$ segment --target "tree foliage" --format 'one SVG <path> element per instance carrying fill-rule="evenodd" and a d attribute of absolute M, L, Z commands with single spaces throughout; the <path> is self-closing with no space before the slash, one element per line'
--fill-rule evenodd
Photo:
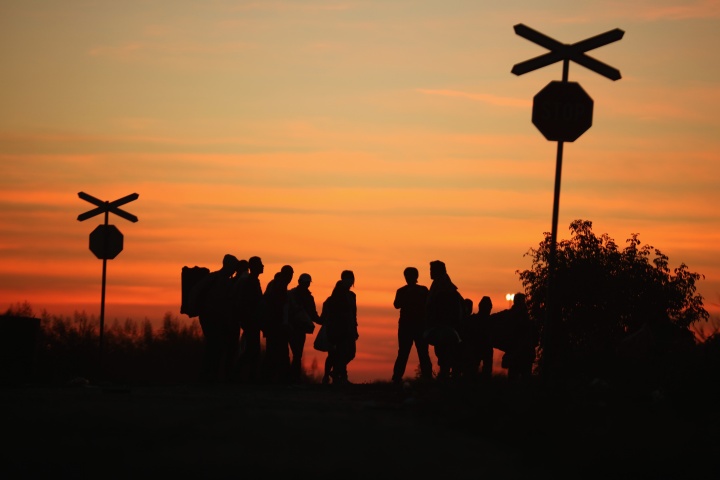
<path fill-rule="evenodd" d="M 64 383 L 76 378 L 96 379 L 103 378 L 108 381 L 168 383 L 194 380 L 198 377 L 203 347 L 202 333 L 197 321 L 185 322 L 168 312 L 163 316 L 161 329 L 155 330 L 147 318 L 140 322 L 132 319 L 114 320 L 105 328 L 102 355 L 99 342 L 99 320 L 85 312 L 76 312 L 71 316 L 53 315 L 43 310 L 39 317 L 39 329 L 32 336 L 27 328 L 4 329 L 5 333 L 18 335 L 10 340 L 18 345 L 18 351 L 29 351 L 33 373 L 25 380 L 56 383 Z M 0 317 L 0 322 L 9 322 L 13 320 L 33 320 L 33 308 L 25 302 L 12 305 Z"/>
<path fill-rule="evenodd" d="M 637 233 L 631 234 L 622 250 L 608 234 L 597 236 L 592 230 L 592 221 L 576 220 L 570 224 L 570 239 L 557 241 L 555 271 L 552 286 L 552 302 L 570 351 L 576 354 L 590 355 L 610 351 L 621 339 L 638 330 L 648 322 L 665 320 L 682 329 L 686 329 L 695 322 L 708 320 L 710 314 L 704 309 L 702 296 L 696 292 L 696 283 L 705 276 L 690 271 L 684 263 L 671 271 L 668 257 L 651 245 L 642 244 Z M 551 251 L 551 233 L 544 233 L 544 239 L 537 248 L 532 248 L 524 255 L 532 257 L 532 268 L 517 272 L 526 292 L 528 307 L 532 316 L 542 328 L 545 321 L 548 298 L 549 262 Z"/>

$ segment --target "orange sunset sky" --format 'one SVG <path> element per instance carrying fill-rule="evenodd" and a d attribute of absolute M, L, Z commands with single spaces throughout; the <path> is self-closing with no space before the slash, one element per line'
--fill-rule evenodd
<path fill-rule="evenodd" d="M 104 220 L 102 215 L 79 223 L 76 217 L 94 206 L 78 198 L 80 191 L 109 201 L 137 192 L 140 199 L 121 207 L 139 218 L 137 224 L 110 215 L 126 239 L 123 253 L 108 262 L 105 319 L 146 318 L 158 323 L 166 311 L 190 322 L 179 312 L 181 267 L 198 265 L 217 269 L 225 252 L 244 258 L 259 254 L 266 265 L 263 288 L 284 263 L 296 270 L 312 274 L 315 299 L 320 305 L 344 268 L 355 271 L 360 325 L 358 356 L 349 368 L 351 381 L 389 379 L 396 350 L 397 313 L 391 305 L 406 265 L 420 268 L 420 282 L 429 286 L 429 261 L 442 259 L 461 293 L 475 302 L 489 294 L 497 311 L 509 307 L 504 295 L 522 290 L 516 271 L 531 266 L 525 254 L 551 230 L 556 147 L 531 124 L 532 97 L 550 81 L 562 79 L 561 62 L 517 77 L 510 72 L 513 65 L 548 51 L 513 32 L 519 22 L 568 44 L 617 28 L 625 31 L 624 38 L 587 54 L 620 70 L 623 79 L 612 81 L 576 64 L 570 64 L 569 80 L 579 82 L 595 102 L 592 128 L 564 149 L 558 230 L 558 239 L 568 238 L 571 220 L 592 220 L 595 234 L 607 233 L 622 246 L 632 233 L 669 256 L 672 269 L 683 263 L 706 278 L 697 285 L 713 318 L 717 318 L 720 295 L 720 190 L 717 185 L 720 171 L 720 0 L 536 1 L 189 1 L 32 0 L 0 3 L 0 277 L 0 309 L 27 300 L 35 310 L 67 315 L 80 310 L 99 317 L 102 263 L 88 249 L 88 234 Z M 308 365 L 316 355 L 309 341 L 305 351 Z M 413 351 L 407 370 L 411 375 L 417 362 Z"/>

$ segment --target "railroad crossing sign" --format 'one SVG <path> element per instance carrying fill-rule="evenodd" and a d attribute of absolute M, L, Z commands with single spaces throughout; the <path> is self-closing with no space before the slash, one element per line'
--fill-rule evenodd
<path fill-rule="evenodd" d="M 104 224 L 98 225 L 89 236 L 89 248 L 96 257 L 103 260 L 99 337 L 100 349 L 100 364 L 103 369 L 103 339 L 106 283 L 107 260 L 115 258 L 123 249 L 123 234 L 113 225 L 108 224 L 109 213 L 113 213 L 134 223 L 138 221 L 137 217 L 119 208 L 121 206 L 137 199 L 139 195 L 134 193 L 113 201 L 103 201 L 84 192 L 79 192 L 78 197 L 96 206 L 97 207 L 77 216 L 77 221 L 83 221 L 100 214 L 104 213 Z"/>
<path fill-rule="evenodd" d="M 548 140 L 563 142 L 572 142 L 592 126 L 593 100 L 576 82 L 568 82 L 569 61 L 573 61 L 613 80 L 619 80 L 621 76 L 618 70 L 585 54 L 586 51 L 620 40 L 624 36 L 624 32 L 618 28 L 573 44 L 564 44 L 533 29 L 522 24 L 518 24 L 513 27 L 517 34 L 550 50 L 548 53 L 517 64 L 513 66 L 512 73 L 518 76 L 562 60 L 563 64 L 563 82 L 554 81 L 549 84 L 534 97 L 533 105 L 532 122 Z"/>
<path fill-rule="evenodd" d="M 115 214 L 132 222 L 137 222 L 139 218 L 117 207 L 135 200 L 140 196 L 136 193 L 131 194 L 111 202 L 106 201 L 102 201 L 84 192 L 79 192 L 78 197 L 97 206 L 98 207 L 79 215 L 77 218 L 78 221 L 83 221 L 102 213 L 106 213 L 110 212 Z"/>
<path fill-rule="evenodd" d="M 98 259 L 113 259 L 123 250 L 123 235 L 115 225 L 106 225 L 102 224 L 97 226 L 89 236 L 89 247 Z"/>
<path fill-rule="evenodd" d="M 547 140 L 573 142 L 591 127 L 594 101 L 577 82 L 566 82 L 552 81 L 534 97 L 532 115 L 532 123 L 537 127 Z"/>
<path fill-rule="evenodd" d="M 82 199 L 97 206 L 98 207 L 81 214 L 77 217 L 78 221 L 83 221 L 103 213 L 105 214 L 105 224 L 99 226 L 91 233 L 89 245 L 91 251 L 95 254 L 97 258 L 105 260 L 109 259 L 113 259 L 123 250 L 123 234 L 113 225 L 108 225 L 108 216 L 111 212 L 132 222 L 138 222 L 137 217 L 117 207 L 135 200 L 140 196 L 136 193 L 131 194 L 111 202 L 107 201 L 102 201 L 84 192 L 79 192 L 78 196 Z"/>
<path fill-rule="evenodd" d="M 624 36 L 624 31 L 617 28 L 573 44 L 564 44 L 533 29 L 522 24 L 514 25 L 515 33 L 533 42 L 550 50 L 550 52 L 526 61 L 514 65 L 511 72 L 518 76 L 563 60 L 564 62 L 573 61 L 614 81 L 621 78 L 620 71 L 585 54 L 585 52 L 619 40 Z"/>
<path fill-rule="evenodd" d="M 522 24 L 516 24 L 514 28 L 515 33 L 541 46 L 547 48 L 550 52 L 514 65 L 511 72 L 518 76 L 563 60 L 562 82 L 554 81 L 549 84 L 534 97 L 532 116 L 532 122 L 548 140 L 557 141 L 557 148 L 552 228 L 548 265 L 546 309 L 546 322 L 542 331 L 541 344 L 544 352 L 543 359 L 545 365 L 553 365 L 547 371 L 557 366 L 563 344 L 558 335 L 560 318 L 554 296 L 553 287 L 556 265 L 556 247 L 560 186 L 564 142 L 572 142 L 592 126 L 593 100 L 577 82 L 568 82 L 569 64 L 571 60 L 614 81 L 621 78 L 620 71 L 589 56 L 585 52 L 619 40 L 624 36 L 624 32 L 617 28 L 596 36 L 571 44 L 564 44 L 533 29 Z"/>

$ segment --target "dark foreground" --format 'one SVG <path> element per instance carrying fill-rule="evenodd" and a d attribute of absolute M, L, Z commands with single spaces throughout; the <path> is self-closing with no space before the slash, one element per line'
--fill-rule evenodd
<path fill-rule="evenodd" d="M 314 385 L 295 386 L 203 385 L 145 386 L 6 387 L 0 390 L 3 444 L 0 470 L 3 478 L 242 478 L 264 474 L 272 478 L 323 479 L 443 478 L 454 479 L 521 479 L 532 478 L 605 479 L 720 478 L 720 415 L 716 397 L 681 402 L 658 395 L 625 396 L 592 387 L 575 392 L 549 393 L 534 385 L 514 386 L 501 379 L 488 384 L 412 384 L 401 388 L 381 382 L 341 387 Z"/>

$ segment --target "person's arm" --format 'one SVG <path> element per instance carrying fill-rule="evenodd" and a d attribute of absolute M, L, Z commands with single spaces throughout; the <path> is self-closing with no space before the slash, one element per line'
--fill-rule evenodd
<path fill-rule="evenodd" d="M 321 324 L 319 316 L 314 298 L 312 294 L 309 294 L 307 301 L 307 307 L 306 311 L 307 311 L 311 319 L 314 323 Z"/>
<path fill-rule="evenodd" d="M 402 293 L 403 289 L 401 288 L 396 291 L 396 293 L 395 298 L 393 304 L 394 308 L 397 309 L 401 309 L 402 305 L 402 297 L 403 297 Z"/>

